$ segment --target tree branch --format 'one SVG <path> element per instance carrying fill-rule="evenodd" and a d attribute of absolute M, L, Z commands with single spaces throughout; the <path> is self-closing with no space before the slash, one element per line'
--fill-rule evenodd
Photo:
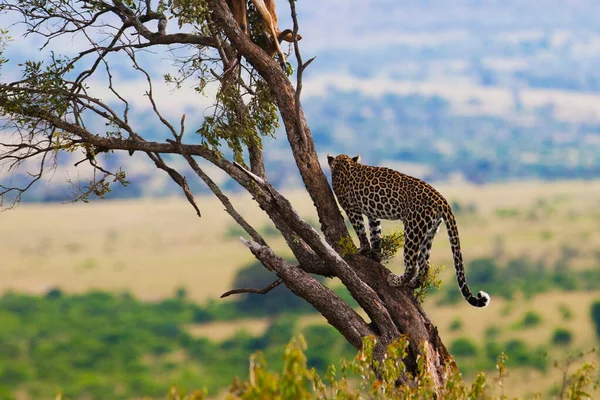
<path fill-rule="evenodd" d="M 248 247 L 258 260 L 262 262 L 267 268 L 273 270 L 283 279 L 290 290 L 307 301 L 325 317 L 329 323 L 342 333 L 347 340 L 357 349 L 361 348 L 363 337 L 373 333 L 365 321 L 349 306 L 344 302 L 330 289 L 323 285 L 307 273 L 298 268 L 291 265 L 281 258 L 277 256 L 268 248 L 257 243 L 240 238 L 243 244 Z"/>
<path fill-rule="evenodd" d="M 220 298 L 224 298 L 234 294 L 248 293 L 261 294 L 265 294 L 281 284 L 283 281 L 282 279 L 278 279 L 266 287 L 261 289 L 251 288 L 244 288 L 234 289 L 226 292 L 221 295 Z"/>
<path fill-rule="evenodd" d="M 232 43 L 266 81 L 271 89 L 276 88 L 273 93 L 282 117 L 288 139 L 297 165 L 304 183 L 315 205 L 323 233 L 329 244 L 338 249 L 341 237 L 348 237 L 348 232 L 332 192 L 319 163 L 317 153 L 301 106 L 299 110 L 301 131 L 305 133 L 305 141 L 297 128 L 298 113 L 296 109 L 295 92 L 289 80 L 276 61 L 251 41 L 249 37 L 242 32 L 224 0 L 208 0 L 209 5 L 219 23 Z"/>

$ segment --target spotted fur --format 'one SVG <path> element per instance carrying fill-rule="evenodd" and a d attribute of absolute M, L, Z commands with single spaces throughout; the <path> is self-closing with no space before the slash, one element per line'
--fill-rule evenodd
<path fill-rule="evenodd" d="M 392 286 L 407 285 L 411 287 L 421 286 L 428 273 L 430 252 L 433 240 L 443 220 L 446 225 L 451 246 L 458 284 L 462 294 L 468 303 L 476 307 L 484 307 L 489 304 L 490 296 L 481 290 L 475 297 L 467 285 L 456 222 L 448 202 L 441 194 L 426 182 L 387 168 L 368 166 L 359 163 L 360 157 L 350 157 L 346 155 L 339 155 L 335 157 L 328 155 L 328 162 L 331 168 L 333 189 L 340 204 L 348 216 L 359 238 L 361 253 L 373 255 L 376 259 L 380 259 L 381 227 L 380 219 L 401 220 L 405 230 L 404 260 L 405 270 L 402 276 L 390 274 L 387 282 Z M 363 215 L 368 217 L 371 238 L 369 243 L 364 224 Z"/>

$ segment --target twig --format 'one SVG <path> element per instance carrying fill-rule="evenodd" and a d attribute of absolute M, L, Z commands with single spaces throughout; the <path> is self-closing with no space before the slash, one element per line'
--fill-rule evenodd
<path fill-rule="evenodd" d="M 197 213 L 198 217 L 201 217 L 201 213 L 195 201 L 195 199 L 188 185 L 186 177 L 181 175 L 181 174 L 172 168 L 166 165 L 166 164 L 160 155 L 156 153 L 147 152 L 147 154 L 154 162 L 157 168 L 164 170 L 182 189 L 186 197 L 191 205 L 193 206 Z"/>
<path fill-rule="evenodd" d="M 193 157 L 181 143 L 177 143 L 167 139 L 168 142 L 177 146 L 180 153 L 186 160 L 190 166 L 222 203 L 225 207 L 226 212 L 251 236 L 253 240 L 264 246 L 268 246 L 265 240 L 235 209 L 228 198 L 221 190 L 217 184 L 203 171 Z"/>
<path fill-rule="evenodd" d="M 181 120 L 180 123 L 180 132 L 178 136 L 176 134 L 176 138 L 178 142 L 181 142 L 181 140 L 184 134 L 185 128 L 185 120 L 186 114 L 182 114 Z"/>
<path fill-rule="evenodd" d="M 313 57 L 304 64 L 303 63 L 298 41 L 298 30 L 299 28 L 295 6 L 295 0 L 289 0 L 293 22 L 293 30 L 292 35 L 294 46 L 295 55 L 298 63 L 297 78 L 296 91 L 294 97 L 295 101 L 296 121 L 296 128 L 305 144 L 307 141 L 306 134 L 301 122 L 302 121 L 300 113 L 301 112 L 300 105 L 300 97 L 302 89 L 302 81 L 304 69 L 309 66 L 316 57 Z"/>
<path fill-rule="evenodd" d="M 250 288 L 246 288 L 234 289 L 226 292 L 221 295 L 220 298 L 224 298 L 234 294 L 247 293 L 265 294 L 281 284 L 283 281 L 282 279 L 278 279 L 266 287 L 262 289 Z"/>

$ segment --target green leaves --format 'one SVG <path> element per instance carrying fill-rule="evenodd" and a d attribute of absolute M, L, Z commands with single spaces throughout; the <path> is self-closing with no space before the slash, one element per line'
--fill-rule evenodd
<path fill-rule="evenodd" d="M 273 137 L 279 125 L 276 103 L 265 81 L 259 77 L 252 89 L 253 93 L 246 105 L 239 91 L 239 86 L 231 83 L 223 83 L 216 97 L 217 103 L 214 107 L 214 115 L 206 116 L 203 124 L 196 132 L 201 135 L 203 142 L 213 150 L 218 150 L 223 142 L 229 150 L 233 151 L 234 161 L 244 165 L 243 155 L 244 149 L 252 145 L 262 148 L 261 138 L 267 136 Z"/>

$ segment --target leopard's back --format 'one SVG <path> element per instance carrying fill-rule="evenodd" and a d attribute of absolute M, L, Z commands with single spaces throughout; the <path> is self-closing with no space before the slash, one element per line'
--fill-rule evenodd
<path fill-rule="evenodd" d="M 445 205 L 446 201 L 440 193 L 427 183 L 421 180 L 385 167 L 378 167 L 365 165 L 350 161 L 346 164 L 342 158 L 340 165 L 336 165 L 332 170 L 332 178 L 333 188 L 340 203 L 345 210 L 351 210 L 373 218 L 406 221 L 412 214 L 419 213 L 425 209 L 438 208 Z"/>

